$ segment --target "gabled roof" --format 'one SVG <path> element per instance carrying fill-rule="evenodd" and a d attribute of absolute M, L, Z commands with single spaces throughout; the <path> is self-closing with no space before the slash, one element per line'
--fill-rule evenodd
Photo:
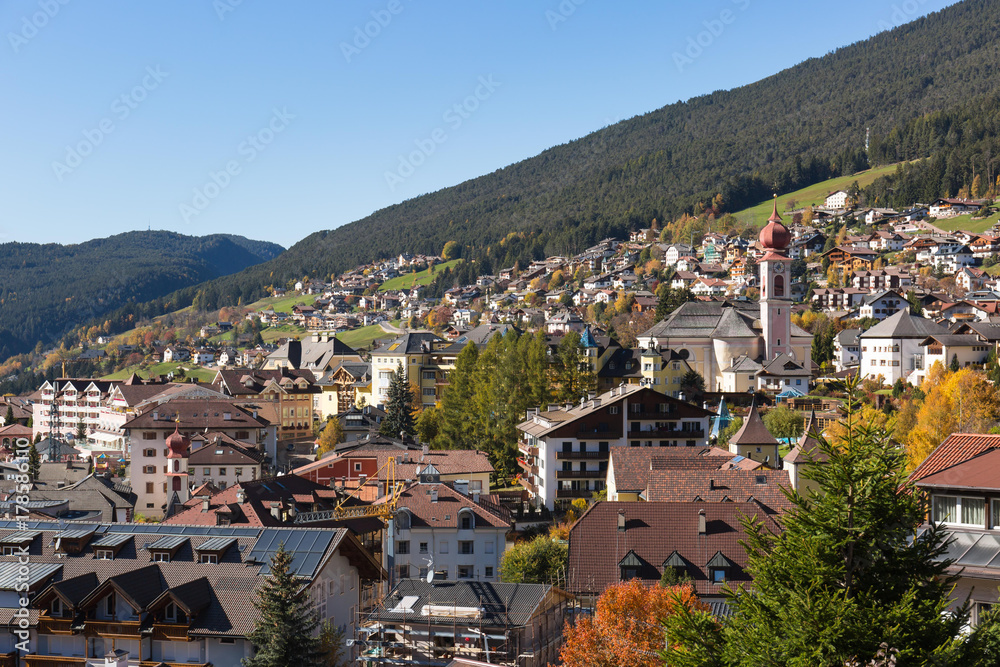
<path fill-rule="evenodd" d="M 876 338 L 925 338 L 932 335 L 949 333 L 947 328 L 931 320 L 910 314 L 909 308 L 905 308 L 860 334 L 859 338 L 865 339 Z"/>
<path fill-rule="evenodd" d="M 795 446 L 784 459 L 785 462 L 794 463 L 821 462 L 828 460 L 827 454 L 819 448 L 819 441 L 814 437 L 814 433 L 818 431 L 815 410 L 812 410 L 804 426 L 803 432 Z"/>
<path fill-rule="evenodd" d="M 769 514 L 776 513 L 789 507 L 789 502 L 780 488 L 791 486 L 787 471 L 766 469 L 746 470 L 731 468 L 714 470 L 707 469 L 651 470 L 645 498 L 648 502 L 757 502 Z"/>
<path fill-rule="evenodd" d="M 644 492 L 647 488 L 651 471 L 655 469 L 705 469 L 716 470 L 736 456 L 724 449 L 712 447 L 612 447 L 610 453 L 609 477 L 613 473 L 613 481 L 618 492 Z"/>
<path fill-rule="evenodd" d="M 910 475 L 910 479 L 917 482 L 935 474 L 971 460 L 989 451 L 1000 448 L 1000 435 L 984 434 L 956 433 L 947 437 Z"/>

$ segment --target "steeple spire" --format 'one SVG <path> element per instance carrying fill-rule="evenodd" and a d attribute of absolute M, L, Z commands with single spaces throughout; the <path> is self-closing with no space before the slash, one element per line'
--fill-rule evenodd
<path fill-rule="evenodd" d="M 781 222 L 782 219 L 777 210 L 777 196 L 776 192 L 773 196 L 773 210 L 768 222 Z"/>

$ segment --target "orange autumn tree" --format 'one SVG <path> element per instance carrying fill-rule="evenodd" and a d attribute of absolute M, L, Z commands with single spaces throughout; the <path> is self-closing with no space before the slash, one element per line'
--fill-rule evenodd
<path fill-rule="evenodd" d="M 561 664 L 566 667 L 662 667 L 664 661 L 659 656 L 665 647 L 665 631 L 661 623 L 681 606 L 691 609 L 708 609 L 698 599 L 690 585 L 672 587 L 648 586 L 636 578 L 607 587 L 597 601 L 594 615 L 581 617 L 574 626 L 567 624 L 564 633 L 564 643 L 560 651 Z"/>

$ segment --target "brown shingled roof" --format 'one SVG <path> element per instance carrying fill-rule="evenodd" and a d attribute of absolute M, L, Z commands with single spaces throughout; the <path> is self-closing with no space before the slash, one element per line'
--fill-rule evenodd
<path fill-rule="evenodd" d="M 757 409 L 755 401 L 751 405 L 750 410 L 741 427 L 729 440 L 729 445 L 774 445 L 779 443 L 770 433 L 767 429 L 762 420 Z"/>
<path fill-rule="evenodd" d="M 404 489 L 399 497 L 399 507 L 408 509 L 411 516 L 411 527 L 457 528 L 459 524 L 459 511 L 468 508 L 476 514 L 476 526 L 491 526 L 497 528 L 510 528 L 510 522 L 506 518 L 475 503 L 468 497 L 454 490 L 451 486 L 442 483 L 430 484 L 415 483 Z M 437 502 L 433 501 L 432 491 L 437 491 Z"/>
<path fill-rule="evenodd" d="M 790 487 L 789 474 L 783 470 L 680 470 L 652 470 L 644 499 L 650 502 L 694 502 L 698 501 L 715 502 L 748 502 L 755 500 L 763 505 L 768 512 L 773 513 L 787 508 L 790 504 L 779 487 Z"/>
<path fill-rule="evenodd" d="M 744 569 L 747 563 L 746 553 L 739 542 L 744 536 L 740 521 L 741 516 L 755 516 L 774 532 L 781 530 L 778 524 L 755 503 L 606 502 L 593 504 L 569 531 L 568 591 L 577 594 L 599 594 L 609 585 L 621 580 L 620 564 L 631 552 L 639 564 L 639 578 L 649 585 L 656 585 L 662 575 L 664 564 L 675 552 L 686 565 L 686 572 L 693 578 L 696 591 L 701 595 L 720 595 L 723 585 L 710 583 L 708 563 L 719 552 L 734 564 L 727 576 L 727 583 L 734 587 L 751 582 Z M 706 533 L 699 536 L 699 511 L 705 511 Z M 625 512 L 625 530 L 618 530 L 618 513 Z"/>
<path fill-rule="evenodd" d="M 736 455 L 725 450 L 713 447 L 673 447 L 665 448 L 643 447 L 613 447 L 610 451 L 609 475 L 614 474 L 614 485 L 619 492 L 641 492 L 647 488 L 650 470 L 675 468 L 686 469 L 717 469 Z"/>

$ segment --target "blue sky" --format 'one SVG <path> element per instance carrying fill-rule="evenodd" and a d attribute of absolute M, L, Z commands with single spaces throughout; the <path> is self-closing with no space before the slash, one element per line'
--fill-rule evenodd
<path fill-rule="evenodd" d="M 481 1 L 378 0 L 374 1 L 141 0 L 7 0 L 0 4 L 0 80 L 3 91 L 0 136 L 0 241 L 73 243 L 149 226 L 187 234 L 236 233 L 289 246 L 314 231 L 337 227 L 378 209 L 489 172 L 612 123 L 696 95 L 749 83 L 950 4 L 937 0 L 843 0 L 835 5 L 774 0 L 636 1 L 585 0 Z"/>

